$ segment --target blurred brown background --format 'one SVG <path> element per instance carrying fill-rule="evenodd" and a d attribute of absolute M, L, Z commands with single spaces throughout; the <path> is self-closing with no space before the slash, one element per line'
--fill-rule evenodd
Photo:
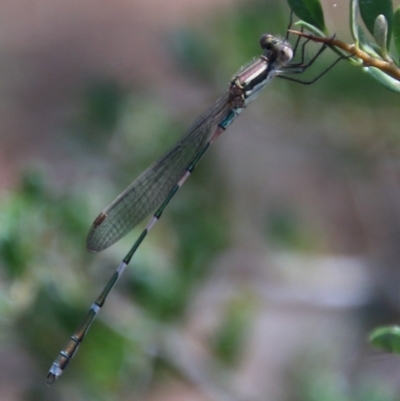
<path fill-rule="evenodd" d="M 0 366 L 0 400 L 94 399 L 149 400 L 399 400 L 399 357 L 380 354 L 367 345 L 367 334 L 374 326 L 399 323 L 400 194 L 399 181 L 399 98 L 344 61 L 313 85 L 305 86 L 276 79 L 214 145 L 183 189 L 177 194 L 117 285 L 68 370 L 51 388 L 44 385 L 48 368 L 139 233 L 142 226 L 102 254 L 90 255 L 84 249 L 87 230 L 98 213 L 183 133 L 184 129 L 226 89 L 232 75 L 258 53 L 258 38 L 264 32 L 285 35 L 290 10 L 284 0 L 225 1 L 18 1 L 0 3 Z M 329 30 L 350 41 L 347 2 L 322 2 Z M 328 66 L 336 57 L 327 50 L 303 79 L 310 79 Z M 307 56 L 312 56 L 318 47 L 309 46 Z"/>

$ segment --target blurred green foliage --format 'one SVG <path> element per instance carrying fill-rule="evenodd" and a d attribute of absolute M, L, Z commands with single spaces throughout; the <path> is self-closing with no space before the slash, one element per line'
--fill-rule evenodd
<path fill-rule="evenodd" d="M 369 340 L 374 347 L 380 348 L 386 352 L 395 353 L 400 353 L 400 326 L 386 326 L 384 327 L 380 327 L 375 329 L 371 332 L 369 336 Z"/>
<path fill-rule="evenodd" d="M 246 291 L 240 292 L 228 303 L 224 312 L 224 316 L 218 327 L 212 340 L 212 348 L 216 356 L 224 363 L 232 367 L 238 365 L 241 360 L 243 348 L 251 325 L 255 303 L 250 295 Z"/>

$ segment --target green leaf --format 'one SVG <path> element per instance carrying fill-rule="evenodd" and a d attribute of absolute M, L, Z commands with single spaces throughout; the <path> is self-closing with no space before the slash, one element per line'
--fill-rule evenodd
<path fill-rule="evenodd" d="M 289 5 L 292 10 L 296 15 L 297 17 L 314 26 L 326 33 L 327 32 L 324 20 L 323 12 L 321 4 L 319 0 L 288 0 Z"/>
<path fill-rule="evenodd" d="M 390 43 L 393 25 L 393 6 L 391 0 L 359 0 L 359 4 L 360 12 L 362 18 L 369 32 L 374 36 L 374 31 L 375 21 L 378 16 L 382 14 L 386 19 L 388 26 L 387 45 L 389 48 Z"/>
<path fill-rule="evenodd" d="M 380 58 L 379 52 L 380 50 L 378 46 L 368 38 L 362 27 L 357 23 L 358 0 L 352 0 L 351 3 L 350 18 L 352 33 L 353 38 L 355 39 L 356 45 L 371 56 L 375 58 Z"/>
<path fill-rule="evenodd" d="M 361 27 L 358 27 L 358 35 L 359 45 L 361 49 L 367 53 L 372 57 L 378 59 L 380 59 L 379 48 L 376 44 L 368 40 L 368 39 Z"/>
<path fill-rule="evenodd" d="M 358 46 L 359 39 L 358 34 L 357 16 L 358 4 L 358 0 L 351 0 L 350 7 L 350 25 L 353 38 L 356 42 L 356 46 Z"/>
<path fill-rule="evenodd" d="M 386 87 L 386 88 L 395 92 L 400 93 L 400 81 L 390 76 L 379 69 L 374 67 L 365 67 L 364 66 L 363 71 L 367 73 L 376 80 L 382 85 Z"/>
<path fill-rule="evenodd" d="M 394 13 L 393 30 L 394 41 L 397 52 L 400 56 L 400 5 L 395 11 Z"/>
<path fill-rule="evenodd" d="M 388 60 L 387 45 L 388 26 L 387 21 L 384 15 L 380 14 L 376 19 L 375 21 L 374 28 L 374 38 L 381 51 L 382 57 L 386 60 Z"/>
<path fill-rule="evenodd" d="M 318 37 L 324 38 L 328 36 L 322 31 L 313 25 L 306 22 L 302 20 L 295 22 L 295 26 L 298 26 L 303 28 L 308 31 L 314 35 Z"/>
<path fill-rule="evenodd" d="M 369 342 L 373 345 L 387 352 L 394 353 L 400 353 L 400 326 L 383 326 L 385 327 L 380 327 L 372 331 L 369 336 Z"/>

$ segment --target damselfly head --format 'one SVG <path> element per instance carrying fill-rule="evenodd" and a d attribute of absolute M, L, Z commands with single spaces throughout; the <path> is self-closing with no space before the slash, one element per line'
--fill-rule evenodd
<path fill-rule="evenodd" d="M 269 62 L 277 62 L 283 65 L 288 64 L 292 60 L 293 56 L 293 51 L 289 43 L 285 40 L 279 37 L 274 36 L 270 34 L 263 34 L 260 39 L 260 46 L 264 51 L 264 55 L 268 58 Z"/>

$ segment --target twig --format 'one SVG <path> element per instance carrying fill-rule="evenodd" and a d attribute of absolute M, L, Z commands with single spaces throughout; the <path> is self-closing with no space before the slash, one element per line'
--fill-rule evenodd
<path fill-rule="evenodd" d="M 359 58 L 363 63 L 363 67 L 374 67 L 386 73 L 392 77 L 400 81 L 400 69 L 392 62 L 388 62 L 371 56 L 353 44 L 351 45 L 344 42 L 334 37 L 320 37 L 310 34 L 298 31 L 293 30 L 289 30 L 289 32 L 297 35 L 311 40 L 315 42 L 325 43 L 331 47 L 333 46 L 339 48 L 355 57 Z"/>

